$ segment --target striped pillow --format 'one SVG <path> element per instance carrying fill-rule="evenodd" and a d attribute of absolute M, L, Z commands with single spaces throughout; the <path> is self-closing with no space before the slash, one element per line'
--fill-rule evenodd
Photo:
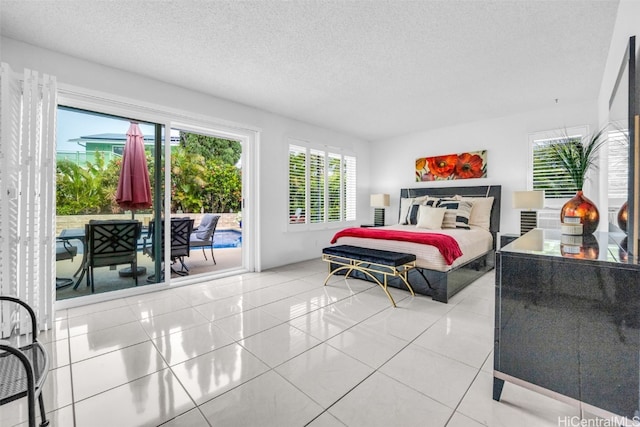
<path fill-rule="evenodd" d="M 408 211 L 406 224 L 417 225 L 419 218 L 419 206 L 427 206 L 436 207 L 437 203 L 439 199 L 427 198 L 429 199 L 424 199 L 420 201 L 416 199 L 411 206 Z"/>
<path fill-rule="evenodd" d="M 445 212 L 442 228 L 470 229 L 469 222 L 469 218 L 471 213 L 472 205 L 470 202 L 446 199 L 441 199 L 437 205 L 439 207 L 443 207 L 447 209 Z"/>
<path fill-rule="evenodd" d="M 403 225 L 407 224 L 407 222 L 408 214 L 414 201 L 414 198 L 401 198 L 400 203 L 400 214 L 399 223 Z"/>

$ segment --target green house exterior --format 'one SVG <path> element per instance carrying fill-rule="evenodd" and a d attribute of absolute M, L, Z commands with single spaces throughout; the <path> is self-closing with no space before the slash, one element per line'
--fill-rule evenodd
<path fill-rule="evenodd" d="M 108 162 L 115 158 L 122 157 L 123 152 L 126 141 L 126 134 L 106 133 L 101 134 L 82 136 L 78 138 L 70 139 L 69 142 L 75 142 L 78 146 L 78 151 L 57 151 L 55 160 L 60 161 L 64 159 L 69 160 L 79 165 L 84 165 L 87 163 L 95 163 L 96 153 L 99 152 L 104 156 L 104 160 Z M 144 136 L 145 151 L 149 153 L 153 156 L 155 148 L 153 136 Z M 179 142 L 179 137 L 171 137 L 172 152 Z"/>

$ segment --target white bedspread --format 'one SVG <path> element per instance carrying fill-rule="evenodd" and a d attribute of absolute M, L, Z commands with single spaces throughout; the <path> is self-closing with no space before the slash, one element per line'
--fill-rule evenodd
<path fill-rule="evenodd" d="M 455 229 L 430 230 L 418 228 L 414 225 L 393 225 L 383 227 L 390 230 L 399 230 L 420 233 L 437 233 L 449 235 L 457 241 L 463 254 L 451 265 L 447 265 L 444 259 L 436 247 L 422 244 L 401 241 L 351 237 L 342 237 L 338 239 L 336 245 L 348 245 L 413 254 L 417 255 L 416 265 L 420 267 L 445 272 L 485 253 L 492 249 L 493 241 L 491 233 L 484 229 L 472 226 L 471 230 Z"/>

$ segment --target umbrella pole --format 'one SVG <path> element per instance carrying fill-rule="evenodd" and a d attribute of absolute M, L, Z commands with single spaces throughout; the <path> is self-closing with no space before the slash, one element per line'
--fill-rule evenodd
<path fill-rule="evenodd" d="M 120 277 L 133 277 L 133 272 L 131 267 L 126 267 L 122 269 L 118 271 L 118 273 Z M 137 272 L 136 277 L 138 278 L 142 276 L 146 275 L 147 270 L 146 267 L 142 266 L 137 266 Z M 135 221 L 135 210 L 131 208 L 131 219 Z"/>

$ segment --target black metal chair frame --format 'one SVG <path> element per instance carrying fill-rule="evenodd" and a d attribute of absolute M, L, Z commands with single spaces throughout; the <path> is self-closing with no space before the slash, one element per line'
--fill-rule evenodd
<path fill-rule="evenodd" d="M 135 220 L 91 220 L 85 227 L 85 246 L 86 254 L 84 260 L 84 271 L 87 275 L 87 286 L 91 286 L 92 294 L 94 290 L 94 268 L 127 264 L 131 266 L 132 275 L 136 286 L 138 285 L 137 272 L 137 242 L 141 234 L 142 227 L 140 222 Z M 82 278 L 82 275 L 74 287 L 77 288 Z"/>
<path fill-rule="evenodd" d="M 213 251 L 215 232 L 220 215 L 206 214 L 201 221 L 200 225 L 192 231 L 190 238 L 190 246 L 193 248 L 201 247 L 206 261 L 207 260 L 205 248 L 209 247 L 214 264 L 217 264 Z M 199 230 L 205 220 L 208 216 L 212 217 L 206 228 Z M 205 233 L 204 238 L 200 238 L 196 235 L 199 233 Z"/>
<path fill-rule="evenodd" d="M 67 240 L 57 239 L 56 242 L 56 261 L 68 260 L 72 260 L 77 254 L 78 249 Z M 66 278 L 56 277 L 56 289 L 60 289 L 74 284 L 74 279 L 70 278 Z"/>
<path fill-rule="evenodd" d="M 170 268 L 173 273 L 183 276 L 189 275 L 189 271 L 184 261 L 184 257 L 190 257 L 190 244 L 189 240 L 193 229 L 194 220 L 190 218 L 186 217 L 184 218 L 171 218 L 171 251 L 170 255 L 172 264 L 179 262 L 181 266 L 180 270 L 173 269 L 173 264 Z M 152 220 L 149 225 L 147 236 L 143 237 L 143 252 L 151 257 L 152 260 L 155 260 L 155 246 L 152 242 L 153 236 L 155 232 L 155 224 Z M 160 251 L 164 254 L 164 220 L 162 220 L 161 240 Z"/>
<path fill-rule="evenodd" d="M 17 304 L 26 310 L 31 320 L 31 342 L 23 346 L 16 346 L 5 340 L 0 340 L 0 406 L 24 397 L 28 398 L 28 427 L 36 427 L 36 416 L 35 401 L 38 400 L 41 418 L 40 426 L 44 427 L 49 425 L 46 415 L 42 393 L 42 389 L 49 371 L 49 355 L 37 338 L 38 327 L 33 309 L 27 304 L 16 297 L 6 296 L 0 296 L 0 301 L 7 301 Z M 27 335 L 27 331 L 17 331 L 22 335 Z M 17 324 L 21 324 L 18 319 Z M 0 335 L 4 339 L 5 335 Z"/>

